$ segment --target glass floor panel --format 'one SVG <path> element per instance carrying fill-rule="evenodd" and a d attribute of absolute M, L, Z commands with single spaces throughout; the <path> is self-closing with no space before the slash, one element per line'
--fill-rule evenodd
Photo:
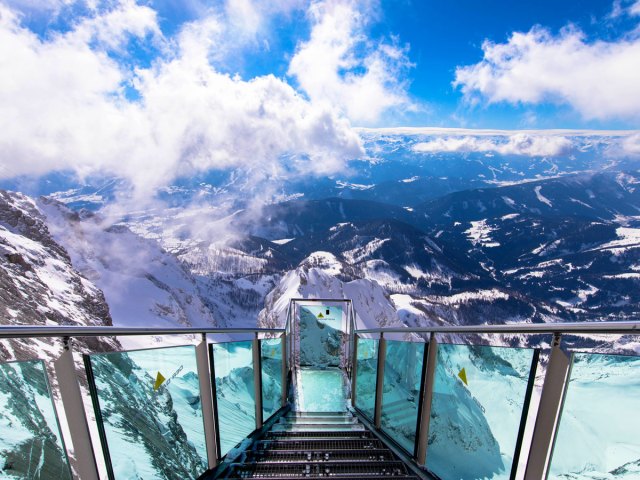
<path fill-rule="evenodd" d="M 297 411 L 308 412 L 339 412 L 346 411 L 346 399 L 342 371 L 337 368 L 318 369 L 308 368 L 299 368 L 296 373 L 296 381 L 297 385 L 295 402 Z"/>

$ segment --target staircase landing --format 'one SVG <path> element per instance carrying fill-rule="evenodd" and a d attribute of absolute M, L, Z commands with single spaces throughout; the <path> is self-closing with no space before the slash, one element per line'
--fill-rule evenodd
<path fill-rule="evenodd" d="M 298 478 L 303 479 L 363 480 L 379 477 L 392 480 L 419 480 L 405 464 L 353 415 L 348 412 L 290 412 L 276 422 L 272 428 L 224 472 L 216 476 L 203 477 L 203 480 L 210 480 L 215 478 L 234 479 L 259 478 L 265 480 L 290 479 Z"/>

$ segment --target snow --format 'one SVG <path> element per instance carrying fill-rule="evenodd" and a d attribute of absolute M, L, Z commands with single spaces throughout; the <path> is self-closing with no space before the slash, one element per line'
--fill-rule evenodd
<path fill-rule="evenodd" d="M 293 240 L 295 239 L 293 238 L 286 238 L 282 239 L 271 240 L 273 244 L 274 243 L 280 245 L 284 245 L 288 243 Z"/>
<path fill-rule="evenodd" d="M 640 228 L 622 227 L 617 227 L 616 232 L 618 239 L 600 246 L 599 249 L 610 249 L 614 253 L 623 253 L 630 247 L 640 246 Z"/>
<path fill-rule="evenodd" d="M 371 185 L 363 184 L 358 184 L 350 183 L 342 181 L 338 181 L 336 182 L 339 188 L 347 188 L 353 190 L 358 190 L 362 191 L 371 189 L 371 188 L 375 187 L 375 184 L 369 184 Z"/>
<path fill-rule="evenodd" d="M 541 193 L 542 186 L 536 186 L 534 189 L 537 198 L 540 202 L 545 204 L 550 207 L 554 207 L 553 206 L 552 202 Z"/>
<path fill-rule="evenodd" d="M 417 176 L 412 176 L 414 177 L 408 178 L 401 180 L 402 183 L 411 183 L 416 181 L 421 177 Z"/>
<path fill-rule="evenodd" d="M 496 228 L 489 225 L 488 226 L 487 219 L 476 221 L 470 221 L 471 227 L 465 231 L 469 239 L 473 245 L 478 245 L 489 248 L 499 247 L 500 243 L 493 240 L 490 235 Z"/>

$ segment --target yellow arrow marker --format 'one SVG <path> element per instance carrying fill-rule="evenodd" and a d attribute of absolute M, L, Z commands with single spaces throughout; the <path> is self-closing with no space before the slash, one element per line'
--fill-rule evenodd
<path fill-rule="evenodd" d="M 324 318 L 324 315 L 321 313 L 320 312 L 317 316 L 317 318 Z"/>
<path fill-rule="evenodd" d="M 465 368 L 462 368 L 458 374 L 458 376 L 464 383 L 464 384 L 468 386 L 468 383 Z"/>
<path fill-rule="evenodd" d="M 157 391 L 164 382 L 166 380 L 164 376 L 159 372 L 157 374 L 156 380 L 154 384 L 154 391 Z"/>

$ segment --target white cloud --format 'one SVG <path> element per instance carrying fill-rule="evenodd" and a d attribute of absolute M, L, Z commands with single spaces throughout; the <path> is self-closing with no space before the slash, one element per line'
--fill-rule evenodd
<path fill-rule="evenodd" d="M 345 160 L 362 154 L 361 140 L 346 119 L 340 117 L 329 107 L 309 102 L 286 83 L 270 75 L 246 81 L 217 72 L 208 60 L 222 29 L 214 16 L 186 26 L 178 38 L 176 51 L 166 58 L 157 59 L 152 68 L 129 71 L 107 56 L 107 49 L 120 46 L 124 34 L 150 41 L 149 34 L 158 31 L 155 17 L 133 7 L 131 2 L 122 2 L 117 8 L 68 32 L 43 40 L 21 26 L 16 16 L 7 7 L 0 7 L 0 103 L 4 111 L 0 119 L 0 177 L 6 178 L 24 174 L 37 175 L 64 169 L 74 170 L 81 175 L 100 174 L 116 175 L 130 180 L 138 196 L 148 195 L 176 177 L 206 170 L 237 167 L 253 172 L 257 178 L 283 179 L 293 175 L 321 175 L 341 170 Z M 123 93 L 126 85 L 134 85 L 140 98 L 132 101 Z M 106 41 L 102 34 L 113 32 L 114 42 Z M 286 161 L 282 160 L 283 153 L 290 155 Z"/>
<path fill-rule="evenodd" d="M 407 86 L 403 79 L 405 70 L 411 66 L 408 60 L 406 48 L 398 45 L 397 42 L 387 43 L 382 41 L 375 43 L 366 37 L 365 28 L 367 20 L 362 3 L 346 0 L 328 0 L 314 2 L 309 9 L 312 26 L 309 40 L 299 44 L 289 66 L 289 75 L 295 77 L 301 87 L 312 100 L 324 102 L 339 106 L 352 121 L 363 123 L 374 123 L 388 109 L 414 109 L 407 93 Z"/>
<path fill-rule="evenodd" d="M 582 32 L 574 28 L 566 28 L 556 36 L 542 28 L 536 27 L 526 33 L 514 33 L 506 44 L 498 44 L 487 41 L 483 44 L 484 59 L 477 64 L 457 68 L 454 85 L 460 87 L 467 99 L 483 99 L 490 103 L 506 102 L 516 104 L 536 104 L 544 102 L 551 102 L 570 105 L 586 119 L 609 119 L 614 118 L 635 119 L 640 118 L 640 38 L 633 36 L 613 42 L 598 41 L 589 43 Z"/>
<path fill-rule="evenodd" d="M 518 133 L 503 137 L 476 137 L 472 136 L 450 137 L 439 137 L 427 142 L 416 143 L 413 147 L 413 151 L 420 153 L 463 152 L 493 152 L 505 155 L 542 156 L 557 156 L 567 153 L 572 147 L 571 140 L 563 136 L 552 136 L 530 135 L 522 133 Z"/>
<path fill-rule="evenodd" d="M 632 135 L 622 140 L 621 145 L 623 154 L 635 156 L 640 156 L 640 133 L 638 134 Z"/>

